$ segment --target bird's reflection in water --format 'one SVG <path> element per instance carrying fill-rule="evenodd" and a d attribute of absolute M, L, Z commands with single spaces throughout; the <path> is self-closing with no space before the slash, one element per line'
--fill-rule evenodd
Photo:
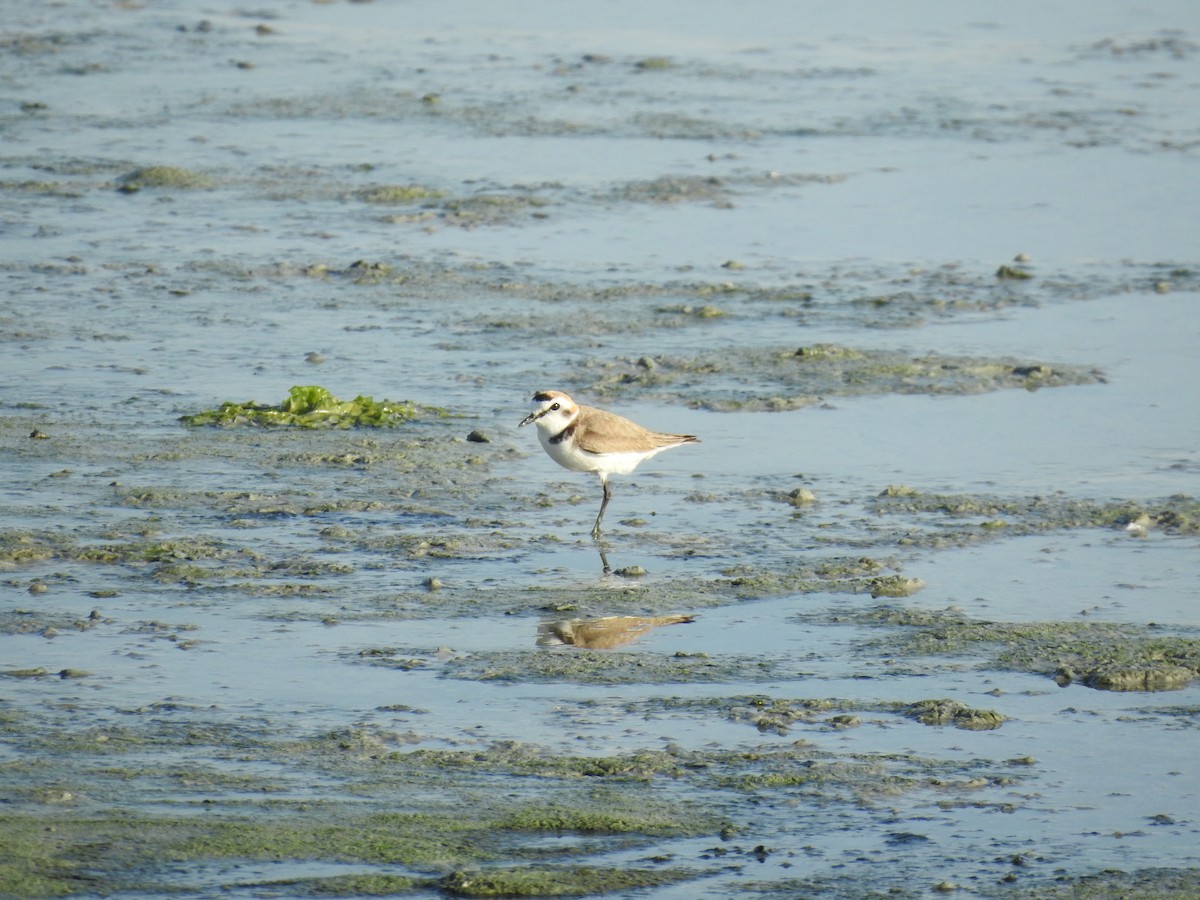
<path fill-rule="evenodd" d="M 545 620 L 538 625 L 537 646 L 571 645 L 585 649 L 611 649 L 631 642 L 654 628 L 665 625 L 690 623 L 695 619 L 692 615 L 675 614 L 649 617 L 625 616 L 613 616 L 589 619 L 567 619 Z"/>
<path fill-rule="evenodd" d="M 607 544 L 603 543 L 598 539 L 595 542 L 602 565 L 602 570 L 604 575 L 609 575 L 612 571 L 607 555 Z"/>

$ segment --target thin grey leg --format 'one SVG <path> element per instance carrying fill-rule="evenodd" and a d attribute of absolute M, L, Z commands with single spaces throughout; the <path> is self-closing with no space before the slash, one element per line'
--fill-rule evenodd
<path fill-rule="evenodd" d="M 591 533 L 594 539 L 599 537 L 601 533 L 601 524 L 605 510 L 611 498 L 611 489 L 609 484 L 606 480 L 602 482 L 603 488 L 603 497 L 601 506 L 594 526 Z"/>

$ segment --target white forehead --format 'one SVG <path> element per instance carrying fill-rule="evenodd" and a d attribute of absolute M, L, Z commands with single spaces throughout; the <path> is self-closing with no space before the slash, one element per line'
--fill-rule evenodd
<path fill-rule="evenodd" d="M 552 408 L 557 404 L 564 409 L 571 408 L 575 405 L 569 396 L 560 392 L 540 392 L 534 396 L 531 402 L 531 406 L 536 410 Z"/>

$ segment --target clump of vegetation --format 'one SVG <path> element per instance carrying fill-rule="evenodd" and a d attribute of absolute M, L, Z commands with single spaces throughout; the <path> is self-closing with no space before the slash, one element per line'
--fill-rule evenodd
<path fill-rule="evenodd" d="M 990 648 L 994 657 L 988 665 L 1008 671 L 1023 671 L 1051 676 L 1062 688 L 1074 682 L 1096 689 L 1115 691 L 1155 691 L 1181 689 L 1200 677 L 1200 641 L 1193 637 L 1158 634 L 1144 627 L 1105 622 L 1031 622 L 1013 623 L 973 620 L 955 612 L 881 607 L 851 617 L 860 623 L 911 627 L 908 633 L 893 635 L 883 641 L 893 654 L 940 655 L 972 653 L 977 648 Z M 957 727 L 988 727 L 990 713 L 979 719 L 975 710 L 958 710 L 938 700 L 932 711 L 941 716 L 948 713 Z M 932 710 L 913 706 L 919 722 Z M 958 720 L 964 713 L 977 724 L 963 725 Z"/>
<path fill-rule="evenodd" d="M 406 185 L 379 185 L 366 188 L 358 192 L 358 197 L 365 202 L 376 204 L 409 204 L 441 198 L 443 195 L 441 191 L 415 184 Z"/>
<path fill-rule="evenodd" d="M 672 68 L 676 65 L 670 57 L 656 56 L 651 56 L 637 61 L 634 65 L 636 69 L 643 70 L 660 70 Z"/>
<path fill-rule="evenodd" d="M 208 176 L 178 167 L 170 166 L 150 166 L 137 169 L 119 178 L 121 192 L 133 193 L 145 188 L 169 188 L 198 189 L 212 187 L 213 181 Z"/>
<path fill-rule="evenodd" d="M 998 728 L 1005 720 L 1005 716 L 992 710 L 970 708 L 960 701 L 945 699 L 919 701 L 909 706 L 905 711 L 906 716 L 926 725 L 952 725 L 957 728 L 969 730 L 992 730 Z"/>
<path fill-rule="evenodd" d="M 1171 534 L 1200 534 L 1200 499 L 1180 493 L 1155 501 L 1075 499 L 1061 495 L 1043 495 L 1009 498 L 988 495 L 946 494 L 927 492 L 905 485 L 889 485 L 872 500 L 871 507 L 875 514 L 940 514 L 950 519 L 986 518 L 984 527 L 995 530 L 1005 528 L 1011 533 L 1031 533 L 1070 528 L 1121 528 L 1133 536 L 1144 535 L 1148 529 L 1155 528 Z"/>
<path fill-rule="evenodd" d="M 1007 265 L 1001 265 L 996 272 L 996 278 L 1004 280 L 1025 280 L 1032 279 L 1033 275 L 1025 269 Z"/>
<path fill-rule="evenodd" d="M 662 869 L 578 866 L 554 867 L 546 866 L 497 867 L 478 871 L 455 871 L 443 878 L 439 886 L 447 895 L 467 897 L 517 897 L 584 896 L 665 885 L 694 878 L 694 873 L 675 868 Z"/>
<path fill-rule="evenodd" d="M 370 397 L 360 395 L 349 401 L 340 400 L 321 386 L 293 386 L 288 395 L 279 405 L 260 404 L 252 401 L 241 403 L 227 401 L 218 408 L 180 417 L 181 422 L 190 426 L 275 426 L 320 429 L 363 427 L 394 427 L 423 415 L 445 415 L 445 410 L 420 405 L 407 401 L 376 401 Z"/>

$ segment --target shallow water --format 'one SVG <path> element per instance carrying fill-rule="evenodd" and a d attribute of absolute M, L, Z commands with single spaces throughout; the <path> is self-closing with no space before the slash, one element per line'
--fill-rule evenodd
<path fill-rule="evenodd" d="M 1107 691 L 1053 680 L 1056 664 L 1081 667 L 1082 643 L 1022 669 L 980 643 L 920 654 L 903 641 L 922 628 L 882 617 L 953 612 L 978 622 L 1109 627 L 1130 648 L 1198 640 L 1194 498 L 1200 466 L 1199 245 L 1198 12 L 1184 0 L 1155 6 L 1070 4 L 1023 15 L 1009 4 L 925 4 L 915 11 L 679 4 L 335 4 L 8 4 L 0 72 L 11 105 L 0 113 L 0 317 L 2 582 L 0 774 L 10 843 L 60 827 L 62 851 L 28 850 L 28 870 L 53 872 L 103 839 L 68 828 L 158 821 L 170 845 L 96 861 L 51 885 L 2 868 L 0 893 L 154 894 L 171 886 L 241 895 L 368 891 L 336 880 L 345 874 L 412 877 L 397 894 L 435 897 L 461 869 L 501 872 L 535 866 L 687 871 L 684 881 L 640 888 L 639 897 L 931 894 L 950 883 L 976 894 L 1028 890 L 1106 870 L 1197 870 L 1196 680 L 1165 692 Z M 599 485 L 553 466 L 519 423 L 532 391 L 556 386 L 657 428 L 702 436 L 616 483 L 604 549 L 611 575 L 588 536 Z M 330 839 L 325 852 L 193 845 L 174 837 L 209 819 L 375 827 L 361 812 L 483 818 L 474 841 L 487 854 L 386 862 Z M 296 384 L 438 406 L 449 412 L 390 430 L 188 429 L 177 419 L 227 401 L 277 403 Z M 695 614 L 611 652 L 538 647 L 545 619 Z M 512 805 L 667 809 L 675 830 L 506 827 Z M 941 697 L 1006 717 L 989 731 L 918 724 L 906 706 Z M 884 362 L 808 380 L 794 351 L 828 345 Z M 580 760 L 646 760 L 658 770 L 579 778 Z M 948 500 L 912 510 L 879 497 L 890 485 Z M 870 596 L 882 576 L 921 579 L 911 596 Z M 176 167 L 179 171 L 156 187 L 151 166 Z"/>

